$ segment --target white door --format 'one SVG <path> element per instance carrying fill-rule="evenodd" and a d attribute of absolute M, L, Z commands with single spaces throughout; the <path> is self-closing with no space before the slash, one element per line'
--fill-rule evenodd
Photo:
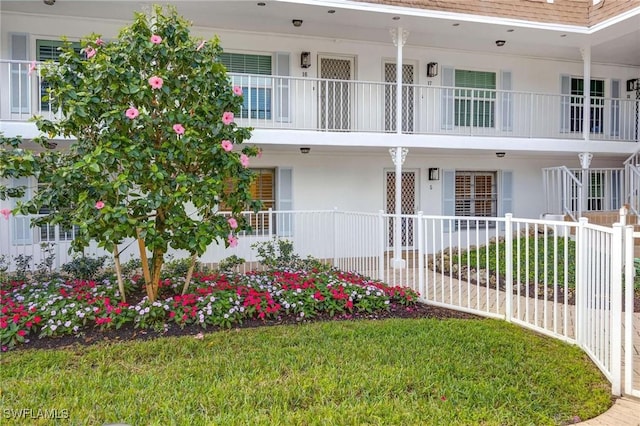
<path fill-rule="evenodd" d="M 319 75 L 321 80 L 319 83 L 319 128 L 327 130 L 351 130 L 352 122 L 352 82 L 354 71 L 354 57 L 319 56 Z"/>

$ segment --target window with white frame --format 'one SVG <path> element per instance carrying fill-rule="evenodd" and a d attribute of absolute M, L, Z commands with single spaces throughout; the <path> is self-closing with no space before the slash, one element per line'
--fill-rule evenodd
<path fill-rule="evenodd" d="M 272 55 L 266 55 L 247 54 L 233 53 L 224 53 L 220 55 L 220 62 L 225 65 L 229 73 L 250 74 L 246 76 L 234 76 L 232 80 L 234 84 L 242 88 L 243 94 L 243 104 L 240 114 L 240 118 L 268 119 L 272 119 L 272 78 L 263 76 L 272 76 Z"/>
<path fill-rule="evenodd" d="M 492 72 L 476 71 L 455 69 L 455 113 L 455 126 L 478 127 L 495 127 L 496 78 L 496 73 Z"/>
<path fill-rule="evenodd" d="M 59 40 L 48 40 L 38 39 L 36 42 L 36 59 L 38 62 L 42 62 L 50 60 L 58 63 L 61 52 L 60 48 L 65 44 Z M 51 103 L 48 92 L 48 85 L 46 81 L 42 80 L 40 84 L 40 110 L 45 111 L 51 111 Z M 72 47 L 77 54 L 80 54 L 81 46 L 79 42 L 73 42 Z"/>
<path fill-rule="evenodd" d="M 472 216 L 493 217 L 497 217 L 497 204 L 498 198 L 497 193 L 496 172 L 474 171 L 456 171 L 455 178 L 455 216 Z"/>

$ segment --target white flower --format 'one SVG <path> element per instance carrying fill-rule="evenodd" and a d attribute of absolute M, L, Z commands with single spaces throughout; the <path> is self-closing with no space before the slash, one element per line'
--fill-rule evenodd
<path fill-rule="evenodd" d="M 229 318 L 229 314 L 224 314 L 224 318 L 227 319 Z"/>
<path fill-rule="evenodd" d="M 51 316 L 55 316 L 56 315 L 56 311 L 54 310 L 53 309 L 50 313 Z"/>
<path fill-rule="evenodd" d="M 57 325 L 53 324 L 50 326 L 50 328 L 53 332 L 54 331 L 57 329 Z"/>
<path fill-rule="evenodd" d="M 72 321 L 66 321 L 64 324 L 64 326 L 68 328 L 69 327 L 70 327 L 72 323 L 70 322 Z"/>
<path fill-rule="evenodd" d="M 64 307 L 61 311 L 62 314 L 66 314 L 67 313 L 67 309 L 64 309 Z"/>

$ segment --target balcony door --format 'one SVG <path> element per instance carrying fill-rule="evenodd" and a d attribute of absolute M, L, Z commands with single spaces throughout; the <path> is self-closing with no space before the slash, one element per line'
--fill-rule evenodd
<path fill-rule="evenodd" d="M 354 65 L 355 61 L 353 57 L 319 56 L 319 57 L 319 76 L 321 80 L 319 83 L 319 128 L 326 130 L 351 130 L 352 124 L 352 102 L 353 94 L 352 83 L 354 72 Z"/>
<path fill-rule="evenodd" d="M 403 64 L 402 69 L 402 132 L 414 132 L 414 126 L 415 106 L 414 97 L 415 90 L 413 86 L 414 82 L 415 68 L 413 64 Z M 386 84 L 384 89 L 385 97 L 385 104 L 384 115 L 385 131 L 390 132 L 396 131 L 396 96 L 397 88 L 395 84 Z M 395 83 L 397 79 L 396 74 L 396 63 L 386 62 L 384 65 L 384 73 L 385 83 Z"/>

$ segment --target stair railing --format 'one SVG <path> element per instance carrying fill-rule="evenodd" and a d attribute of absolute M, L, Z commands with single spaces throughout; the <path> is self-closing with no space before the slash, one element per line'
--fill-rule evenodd
<path fill-rule="evenodd" d="M 575 175 L 572 171 L 565 166 L 557 166 L 559 167 L 543 168 L 543 182 L 545 197 L 547 214 L 559 214 L 571 216 L 572 220 L 576 221 L 582 216 L 583 206 L 583 187 L 582 183 Z"/>

